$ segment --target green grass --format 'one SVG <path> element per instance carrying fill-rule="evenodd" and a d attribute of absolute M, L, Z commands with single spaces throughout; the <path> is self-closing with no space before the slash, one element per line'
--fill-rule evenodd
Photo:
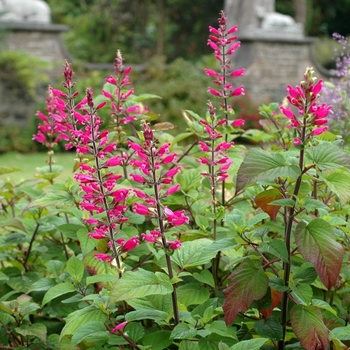
<path fill-rule="evenodd" d="M 21 170 L 1 175 L 0 174 L 0 179 L 5 181 L 10 180 L 11 182 L 16 184 L 25 180 L 32 179 L 35 177 L 36 172 L 36 168 L 41 167 L 47 165 L 46 160 L 49 158 L 45 152 L 24 154 L 20 153 L 11 152 L 0 155 L 0 167 L 16 168 L 15 167 L 22 169 Z M 69 177 L 73 176 L 73 170 L 75 155 L 75 153 L 71 152 L 64 153 L 58 153 L 54 155 L 54 160 L 56 165 L 61 165 L 64 169 L 57 179 L 57 180 L 64 181 Z"/>

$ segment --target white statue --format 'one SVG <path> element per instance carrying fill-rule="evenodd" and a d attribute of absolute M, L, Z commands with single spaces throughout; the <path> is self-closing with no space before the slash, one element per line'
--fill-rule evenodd
<path fill-rule="evenodd" d="M 47 3 L 41 0 L 0 0 L 0 22 L 13 23 L 21 23 L 25 22 L 30 23 L 47 24 L 51 24 L 51 13 L 50 8 Z"/>

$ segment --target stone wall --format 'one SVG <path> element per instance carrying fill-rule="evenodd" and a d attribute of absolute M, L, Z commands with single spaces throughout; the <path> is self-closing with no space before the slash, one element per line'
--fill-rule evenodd
<path fill-rule="evenodd" d="M 18 125 L 26 128 L 27 124 L 35 115 L 38 102 L 44 101 L 47 96 L 47 86 L 57 81 L 57 79 L 62 73 L 65 59 L 71 60 L 71 57 L 64 45 L 62 37 L 62 32 L 68 30 L 68 26 L 58 25 L 51 25 L 28 23 L 3 23 L 0 25 L 1 37 L 1 50 L 23 52 L 37 58 L 42 61 L 46 62 L 46 68 L 42 68 L 38 74 L 47 76 L 47 81 L 40 84 L 38 78 L 37 91 L 37 100 L 33 95 L 28 93 L 25 88 L 18 82 L 11 78 L 11 72 L 4 71 L 0 72 L 0 125 Z"/>
<path fill-rule="evenodd" d="M 329 72 L 321 68 L 314 59 L 313 54 L 313 44 L 316 39 L 312 38 L 305 38 L 297 40 L 274 40 L 266 38 L 255 39 L 251 38 L 241 38 L 241 46 L 234 55 L 234 63 L 236 68 L 246 68 L 245 75 L 238 79 L 234 79 L 234 83 L 239 85 L 243 83 L 247 92 L 255 103 L 267 103 L 273 101 L 280 102 L 286 95 L 286 88 L 287 84 L 294 86 L 299 84 L 307 67 L 314 67 L 315 75 L 319 78 L 329 78 Z"/>

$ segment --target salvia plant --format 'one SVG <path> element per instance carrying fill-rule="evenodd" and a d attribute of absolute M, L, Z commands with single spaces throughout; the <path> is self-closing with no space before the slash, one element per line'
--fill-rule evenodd
<path fill-rule="evenodd" d="M 170 123 L 152 124 L 154 116 L 142 102 L 156 95 L 137 95 L 129 79 L 130 67 L 124 67 L 122 54 L 118 51 L 113 73 L 107 78 L 101 93 L 96 95 L 88 88 L 84 97 L 79 96 L 70 63 L 65 64 L 63 89 L 49 88 L 46 113 L 37 112 L 41 121 L 34 139 L 48 148 L 47 166 L 38 169 L 37 178 L 16 184 L 1 180 L 0 349 L 170 349 L 271 350 L 275 349 L 344 350 L 350 345 L 349 248 L 350 156 L 327 127 L 332 107 L 320 99 L 324 83 L 315 77 L 313 68 L 307 68 L 300 84 L 295 87 L 288 85 L 286 99 L 281 105 L 273 103 L 259 107 L 262 130 L 241 130 L 244 120 L 236 117 L 232 104 L 235 97 L 244 94 L 244 87 L 235 85 L 235 77 L 244 75 L 244 68 L 232 66 L 231 57 L 241 44 L 234 34 L 238 27 L 227 28 L 225 14 L 221 12 L 217 29 L 210 26 L 208 44 L 213 50 L 220 69 L 206 69 L 205 74 L 212 78 L 206 116 L 200 116 L 189 110 L 183 112 L 188 131 L 175 137 L 166 132 Z M 74 174 L 63 183 L 57 180 L 61 168 L 54 164 L 54 149 L 58 141 L 64 142 L 67 150 L 75 149 Z M 237 144 L 237 136 L 256 142 L 249 149 Z M 110 120 L 106 129 L 100 113 L 109 110 Z M 2 174 L 12 170 L 2 166 Z"/>

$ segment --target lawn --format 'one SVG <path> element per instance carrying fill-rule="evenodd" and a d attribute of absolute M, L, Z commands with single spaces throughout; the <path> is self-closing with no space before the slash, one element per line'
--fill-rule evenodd
<path fill-rule="evenodd" d="M 46 164 L 47 156 L 45 152 L 24 154 L 20 153 L 11 152 L 0 155 L 0 167 L 5 167 L 12 168 L 16 167 L 22 169 L 15 172 L 0 175 L 0 179 L 5 180 L 9 180 L 15 183 L 18 183 L 25 180 L 33 178 L 37 172 L 36 173 L 36 168 L 45 166 Z M 58 153 L 54 155 L 54 159 L 57 165 L 63 166 L 64 169 L 58 178 L 64 181 L 67 177 L 72 176 L 73 172 L 73 168 L 75 156 L 75 153 L 67 152 L 65 153 Z"/>

